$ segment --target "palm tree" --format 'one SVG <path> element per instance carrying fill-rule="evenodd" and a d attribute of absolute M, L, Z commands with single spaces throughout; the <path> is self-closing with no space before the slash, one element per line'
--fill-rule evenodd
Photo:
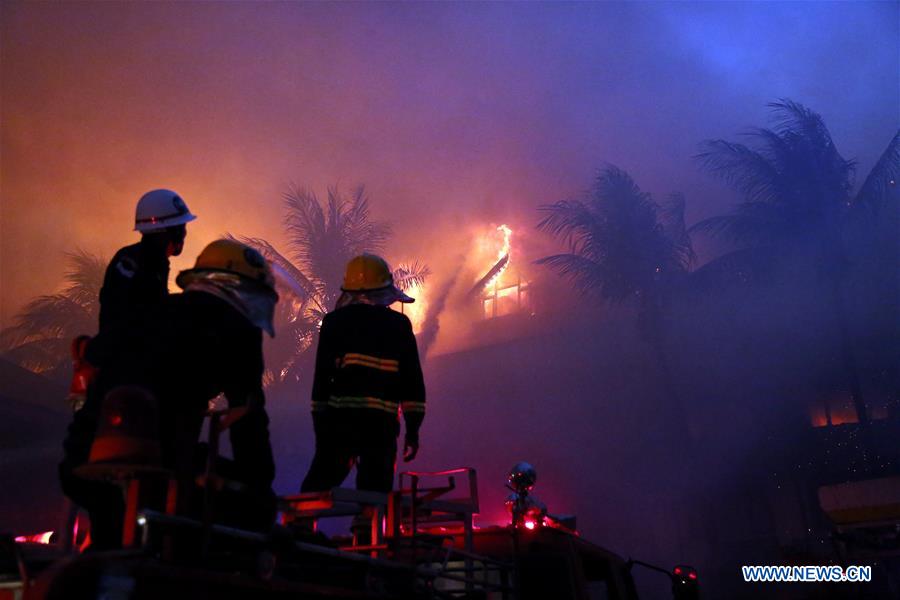
<path fill-rule="evenodd" d="M 259 250 L 272 264 L 278 275 L 280 300 L 276 317 L 276 338 L 270 341 L 266 355 L 269 366 L 266 378 L 269 382 L 297 381 L 309 370 L 311 361 L 308 351 L 314 345 L 319 327 L 326 313 L 332 310 L 339 297 L 344 268 L 350 259 L 362 253 L 380 251 L 390 236 L 390 226 L 371 219 L 368 196 L 361 185 L 348 196 L 341 194 L 336 186 L 328 188 L 326 201 L 322 203 L 313 191 L 294 186 L 284 194 L 286 212 L 284 220 L 288 241 L 289 254 L 283 254 L 263 238 L 241 237 L 237 239 Z M 430 273 L 426 266 L 416 263 L 409 265 L 400 265 L 394 272 L 395 281 L 401 289 L 422 284 Z"/>
<path fill-rule="evenodd" d="M 703 152 L 697 156 L 705 168 L 725 181 L 744 197 L 733 213 L 704 220 L 691 228 L 731 241 L 738 248 L 715 262 L 758 273 L 771 273 L 775 265 L 787 256 L 807 255 L 813 258 L 816 273 L 824 275 L 829 289 L 840 346 L 840 355 L 848 387 L 862 426 L 866 426 L 868 418 L 849 330 L 847 311 L 842 286 L 847 270 L 846 240 L 848 236 L 859 237 L 860 229 L 852 230 L 850 225 L 868 224 L 873 234 L 875 220 L 886 212 L 886 193 L 895 183 L 900 167 L 900 132 L 895 133 L 887 148 L 854 195 L 855 162 L 840 155 L 821 116 L 800 104 L 788 99 L 769 104 L 774 113 L 774 127 L 751 130 L 747 135 L 757 143 L 754 147 L 718 139 L 705 142 Z"/>
<path fill-rule="evenodd" d="M 99 309 L 99 292 L 103 281 L 106 265 L 105 259 L 85 251 L 79 250 L 67 255 L 69 267 L 65 274 L 66 287 L 59 293 L 39 296 L 29 301 L 14 319 L 14 324 L 0 332 L 0 346 L 6 358 L 34 372 L 56 377 L 64 377 L 70 367 L 70 343 L 76 336 L 96 332 Z"/>
<path fill-rule="evenodd" d="M 569 252 L 543 257 L 536 263 L 547 265 L 571 280 L 582 293 L 597 295 L 608 304 L 630 304 L 637 307 L 640 331 L 653 348 L 663 383 L 669 396 L 670 408 L 681 414 L 681 405 L 665 349 L 665 314 L 670 295 L 674 288 L 687 274 L 694 259 L 691 241 L 684 223 L 684 197 L 674 193 L 662 207 L 649 194 L 641 190 L 627 172 L 611 165 L 601 171 L 590 191 L 580 198 L 559 201 L 539 208 L 546 216 L 536 227 L 567 243 Z"/>

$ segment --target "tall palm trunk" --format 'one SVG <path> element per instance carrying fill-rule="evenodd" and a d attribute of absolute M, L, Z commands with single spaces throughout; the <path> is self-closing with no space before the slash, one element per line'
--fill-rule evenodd
<path fill-rule="evenodd" d="M 858 416 L 859 423 L 862 429 L 868 428 L 870 422 L 862 391 L 857 361 L 851 338 L 846 307 L 844 300 L 842 286 L 837 276 L 831 276 L 831 285 L 832 304 L 838 331 L 842 365 L 855 410 Z"/>
<path fill-rule="evenodd" d="M 844 297 L 842 281 L 846 256 L 839 237 L 834 237 L 835 243 L 830 244 L 824 243 L 825 248 L 823 255 L 827 260 L 826 264 L 834 265 L 833 269 L 828 270 L 827 275 L 831 297 L 831 304 L 837 329 L 839 350 L 842 369 L 855 411 L 857 415 L 859 427 L 859 441 L 862 452 L 862 467 L 867 471 L 875 462 L 872 455 L 873 450 L 869 415 L 863 394 L 860 375 L 851 335 L 847 309 Z"/>
<path fill-rule="evenodd" d="M 674 412 L 673 420 L 677 427 L 684 435 L 685 449 L 690 450 L 693 444 L 688 422 L 685 412 L 685 405 L 677 388 L 671 366 L 671 362 L 663 338 L 659 335 L 651 344 L 662 383 L 669 405 Z"/>
<path fill-rule="evenodd" d="M 669 354 L 666 347 L 666 331 L 664 319 L 664 312 L 658 294 L 656 297 L 648 300 L 642 310 L 645 323 L 644 332 L 645 341 L 650 345 L 659 374 L 661 386 L 665 394 L 672 424 L 683 434 L 685 444 L 681 448 L 681 458 L 685 458 L 692 448 L 693 444 L 686 414 L 685 405 L 676 385 Z"/>
<path fill-rule="evenodd" d="M 867 428 L 870 421 L 862 392 L 857 360 L 853 346 L 843 288 L 843 280 L 847 258 L 838 227 L 834 225 L 831 229 L 834 233 L 822 238 L 821 257 L 825 266 L 831 266 L 825 270 L 830 289 L 831 303 L 837 330 L 841 362 L 848 389 L 862 429 Z"/>

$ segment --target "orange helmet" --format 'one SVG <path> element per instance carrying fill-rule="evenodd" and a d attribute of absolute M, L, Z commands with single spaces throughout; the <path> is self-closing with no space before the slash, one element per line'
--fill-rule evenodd
<path fill-rule="evenodd" d="M 343 284 L 341 290 L 350 293 L 371 292 L 385 290 L 393 290 L 396 294 L 396 301 L 407 303 L 415 301 L 395 286 L 392 272 L 386 261 L 379 256 L 372 254 L 363 254 L 350 260 L 347 266 Z"/>
<path fill-rule="evenodd" d="M 195 266 L 191 269 L 180 272 L 176 279 L 176 283 L 183 288 L 193 280 L 205 273 L 214 272 L 230 273 L 248 280 L 254 281 L 274 291 L 275 287 L 275 280 L 272 269 L 264 257 L 257 251 L 249 246 L 230 239 L 219 239 L 208 244 L 197 258 Z"/>

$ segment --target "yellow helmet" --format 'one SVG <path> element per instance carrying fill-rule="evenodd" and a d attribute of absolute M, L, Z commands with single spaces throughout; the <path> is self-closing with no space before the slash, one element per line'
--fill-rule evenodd
<path fill-rule="evenodd" d="M 395 286 L 392 272 L 387 262 L 379 256 L 371 254 L 363 254 L 350 260 L 347 266 L 344 281 L 341 289 L 345 292 L 369 292 L 382 290 L 394 292 L 394 299 L 401 302 L 412 302 L 413 300 Z"/>
<path fill-rule="evenodd" d="M 190 282 L 206 273 L 215 272 L 230 273 L 258 283 L 274 291 L 275 287 L 275 281 L 272 269 L 263 256 L 257 251 L 249 246 L 230 239 L 219 239 L 208 244 L 199 255 L 193 268 L 180 272 L 176 279 L 176 283 L 184 289 Z"/>
<path fill-rule="evenodd" d="M 384 259 L 376 255 L 370 254 L 364 254 L 351 259 L 347 265 L 342 291 L 350 292 L 369 291 L 385 288 L 393 284 L 393 277 L 390 268 Z"/>

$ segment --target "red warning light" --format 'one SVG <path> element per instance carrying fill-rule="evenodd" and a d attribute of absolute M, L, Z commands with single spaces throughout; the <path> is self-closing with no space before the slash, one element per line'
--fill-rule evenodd
<path fill-rule="evenodd" d="M 694 572 L 690 572 L 688 575 L 689 578 L 693 580 L 696 580 L 697 578 L 697 574 Z"/>
<path fill-rule="evenodd" d="M 114 413 L 110 415 L 109 421 L 112 426 L 117 427 L 121 425 L 123 420 L 122 415 L 118 413 Z"/>
<path fill-rule="evenodd" d="M 16 543 L 31 543 L 47 545 L 51 543 L 51 539 L 54 532 L 52 530 L 32 535 L 18 536 L 14 538 Z"/>

